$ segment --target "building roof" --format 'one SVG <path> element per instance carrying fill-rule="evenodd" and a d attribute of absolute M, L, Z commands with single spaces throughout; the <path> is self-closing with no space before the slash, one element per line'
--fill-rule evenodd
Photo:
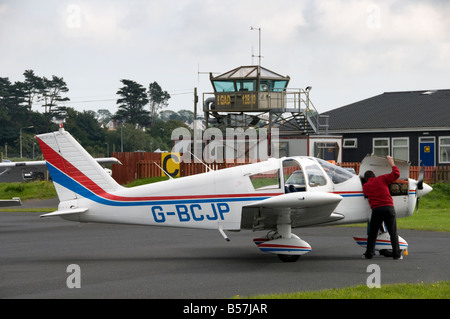
<path fill-rule="evenodd" d="M 367 130 L 395 128 L 401 129 L 412 128 L 446 128 L 450 129 L 450 90 L 431 90 L 427 91 L 388 92 L 354 103 L 323 113 L 325 115 L 329 115 L 329 131 L 358 130 Z"/>
<path fill-rule="evenodd" d="M 283 76 L 270 70 L 260 66 L 241 66 L 234 69 L 212 78 L 212 79 L 217 80 L 243 79 L 255 79 L 258 77 L 266 79 L 285 80 L 289 79 L 289 76 Z"/>

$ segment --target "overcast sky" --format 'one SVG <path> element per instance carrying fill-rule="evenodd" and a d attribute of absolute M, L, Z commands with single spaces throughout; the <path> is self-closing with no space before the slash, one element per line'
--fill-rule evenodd
<path fill-rule="evenodd" d="M 24 70 L 33 69 L 37 75 L 49 77 L 56 75 L 64 78 L 69 88 L 70 106 L 80 111 L 107 108 L 114 114 L 117 110 L 116 101 L 121 79 L 131 79 L 145 86 L 155 81 L 171 94 L 169 110 L 193 109 L 193 90 L 196 86 L 200 94 L 213 91 L 206 71 L 223 73 L 241 65 L 258 64 L 258 59 L 251 56 L 258 55 L 258 32 L 249 27 L 261 28 L 262 40 L 262 66 L 281 74 L 291 76 L 290 88 L 312 86 L 310 98 L 320 113 L 386 92 L 450 88 L 450 1 L 388 0 L 384 1 L 366 0 L 277 0 L 170 0 L 150 1 L 130 0 L 64 1 L 0 0 L 0 77 L 7 77 L 12 81 L 22 81 Z"/>

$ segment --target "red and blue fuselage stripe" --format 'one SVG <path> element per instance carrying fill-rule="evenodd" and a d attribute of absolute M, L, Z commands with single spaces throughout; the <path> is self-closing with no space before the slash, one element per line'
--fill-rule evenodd
<path fill-rule="evenodd" d="M 262 193 L 254 194 L 250 193 L 244 194 L 187 195 L 177 196 L 156 196 L 134 197 L 120 196 L 109 193 L 104 190 L 98 185 L 45 143 L 41 140 L 39 140 L 41 148 L 47 162 L 47 166 L 52 177 L 53 181 L 63 186 L 81 196 L 102 204 L 114 206 L 132 206 L 155 205 L 162 205 L 180 203 L 198 203 L 221 202 L 256 201 L 266 199 L 270 197 L 279 195 L 282 193 Z"/>

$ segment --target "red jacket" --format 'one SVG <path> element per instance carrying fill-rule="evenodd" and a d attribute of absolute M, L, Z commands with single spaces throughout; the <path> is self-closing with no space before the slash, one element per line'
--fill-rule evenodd
<path fill-rule="evenodd" d="M 389 191 L 389 185 L 399 178 L 400 174 L 399 169 L 395 166 L 392 167 L 392 173 L 383 175 L 377 177 L 371 178 L 363 185 L 363 189 L 364 195 L 368 197 L 369 203 L 372 209 L 383 206 L 394 206 L 392 198 Z"/>

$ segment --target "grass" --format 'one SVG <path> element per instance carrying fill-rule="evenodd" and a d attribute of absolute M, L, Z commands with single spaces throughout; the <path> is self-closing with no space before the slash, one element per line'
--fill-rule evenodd
<path fill-rule="evenodd" d="M 16 182 L 18 183 L 0 183 L 0 199 L 10 199 L 13 197 L 20 197 L 22 201 L 29 199 L 46 199 L 53 198 L 57 196 L 55 188 L 52 182 L 38 181 L 33 182 L 25 183 Z"/>
<path fill-rule="evenodd" d="M 405 218 L 401 218 L 397 220 L 399 230 L 400 229 L 408 229 L 434 231 L 450 232 L 450 183 L 439 183 L 432 185 L 433 190 L 419 200 L 419 211 L 414 213 L 412 216 Z"/>
<path fill-rule="evenodd" d="M 265 294 L 245 297 L 239 296 L 233 297 L 236 299 L 248 298 L 249 299 L 450 299 L 450 282 L 444 281 L 445 282 L 410 284 L 405 283 L 399 284 L 391 284 L 383 285 L 379 288 L 369 288 L 365 285 L 360 285 L 351 287 L 336 289 L 329 289 L 314 291 L 290 293 L 270 294 Z"/>

